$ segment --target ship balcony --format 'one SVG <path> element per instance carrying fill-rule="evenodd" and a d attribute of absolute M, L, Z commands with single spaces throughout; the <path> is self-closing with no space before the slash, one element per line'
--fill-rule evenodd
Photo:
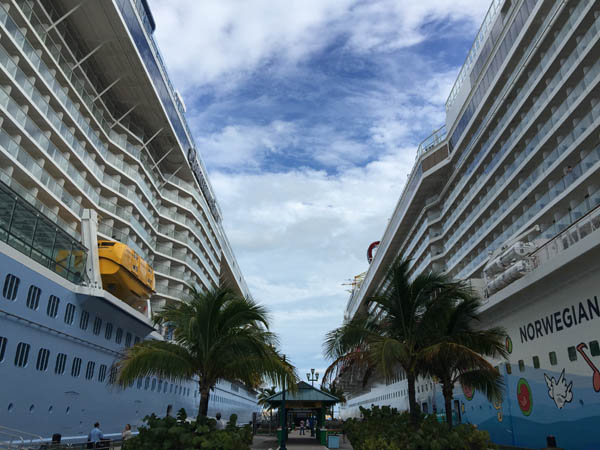
<path fill-rule="evenodd" d="M 585 55 L 584 49 L 588 47 L 597 33 L 599 25 L 598 21 L 591 23 L 589 14 L 586 23 L 578 22 L 574 19 L 582 20 L 585 14 L 579 14 L 584 10 L 588 10 L 589 5 L 579 4 L 572 16 L 573 23 L 564 24 L 560 33 L 564 40 L 554 42 L 551 46 L 538 49 L 538 52 L 544 51 L 543 57 L 539 57 L 540 52 L 533 56 L 541 59 L 533 70 L 529 70 L 524 85 L 512 87 L 521 71 L 515 71 L 510 77 L 497 99 L 507 96 L 497 108 L 491 108 L 486 114 L 470 142 L 461 151 L 457 167 L 464 163 L 462 170 L 456 170 L 455 175 L 460 173 L 461 179 L 448 189 L 451 194 L 445 194 L 446 199 L 444 205 L 443 216 L 451 209 L 457 215 L 461 209 L 456 207 L 455 200 L 460 194 L 467 183 L 480 186 L 479 182 L 464 174 L 479 173 L 484 160 L 481 156 L 494 145 L 494 138 L 499 139 L 504 133 L 507 137 L 516 136 L 527 125 L 531 114 L 531 108 L 527 114 L 519 113 L 527 103 L 533 101 L 542 105 L 542 114 L 545 114 L 545 107 L 552 98 L 551 92 L 559 92 L 569 72 L 576 70 Z M 568 42 L 577 42 L 577 50 L 573 51 L 567 61 L 558 61 L 558 56 Z M 575 23 L 588 32 L 581 38 L 574 39 Z M 523 58 L 534 49 L 535 38 L 524 52 L 519 67 L 526 63 Z M 470 154 L 476 143 L 480 148 L 477 154 Z M 481 143 L 484 129 L 487 136 L 486 142 Z M 557 69 L 551 69 L 552 64 L 559 65 Z M 545 28 L 541 27 L 537 34 L 543 32 Z M 541 85 L 545 89 L 540 93 Z M 509 88 L 514 90 L 508 93 Z M 468 170 L 466 165 L 469 161 Z"/>
<path fill-rule="evenodd" d="M 561 144 L 560 147 L 563 152 L 569 145 L 564 142 L 571 142 L 575 139 L 573 132 L 580 134 L 587 131 L 588 126 L 592 124 L 598 114 L 595 107 L 581 118 L 582 111 L 578 107 L 586 97 L 590 98 L 591 87 L 597 85 L 598 80 L 595 76 L 598 72 L 600 65 L 595 64 L 593 70 L 588 70 L 577 86 L 577 92 L 584 95 L 573 95 L 578 99 L 578 103 L 565 104 L 565 100 L 554 112 L 558 117 L 565 114 L 565 117 L 572 116 L 572 122 L 565 119 L 559 121 L 556 119 L 540 128 L 535 139 L 529 141 L 525 152 L 529 154 L 536 148 L 538 149 L 534 154 L 527 157 L 527 164 L 534 162 L 540 162 L 543 156 L 543 171 L 557 158 L 549 158 L 547 154 L 540 154 L 539 148 L 547 143 L 550 136 L 556 136 Z M 527 170 L 516 167 L 525 159 L 523 150 L 515 159 L 510 166 L 504 167 L 504 175 L 495 178 L 496 186 L 500 186 L 504 182 L 522 171 L 526 174 Z M 497 187 L 492 188 L 488 187 L 486 198 L 479 200 L 477 204 L 485 206 L 492 201 L 488 200 L 500 191 Z M 515 176 L 512 181 L 519 189 L 524 187 Z M 469 220 L 464 220 L 461 225 L 463 227 L 468 224 Z M 505 184 L 501 189 L 510 188 L 510 184 Z M 571 123 L 578 124 L 573 131 Z M 462 212 L 460 207 L 455 211 Z M 491 179 L 491 171 L 488 179 Z M 474 195 L 474 192 L 469 199 Z"/>
<path fill-rule="evenodd" d="M 138 174 L 137 167 L 135 168 L 124 162 L 123 158 L 108 151 L 104 148 L 100 142 L 102 152 L 100 152 L 104 158 L 105 157 L 112 156 L 111 161 L 113 163 L 119 164 L 123 168 L 127 167 L 127 174 L 133 178 L 131 179 L 138 181 L 143 181 L 139 184 L 141 189 L 151 201 L 150 204 L 155 203 L 156 198 L 151 192 L 145 182 L 141 178 Z M 132 151 L 135 149 L 125 140 L 124 140 L 123 136 L 116 133 L 110 129 L 105 129 L 109 137 L 108 142 L 114 141 L 113 144 L 117 144 L 121 146 L 121 147 L 125 146 L 127 151 L 134 156 L 139 156 L 139 151 Z M 89 132 L 89 119 L 86 121 L 78 120 L 77 123 L 80 127 L 87 128 L 88 134 L 87 132 L 88 137 L 93 135 L 92 139 L 93 143 L 94 144 L 98 145 L 99 142 L 97 138 L 94 142 L 93 137 L 96 137 Z M 73 113 L 74 109 L 72 108 L 66 112 Z M 120 148 L 120 152 L 124 151 Z M 146 167 L 143 168 L 145 171 Z M 64 117 L 68 117 L 68 115 Z M 86 98 L 85 96 L 82 97 Z M 139 168 L 139 162 L 138 165 Z"/>
<path fill-rule="evenodd" d="M 87 259 L 87 250 L 75 237 L 76 233 L 69 233 L 57 226 L 56 222 L 47 217 L 40 211 L 33 206 L 36 200 L 12 178 L 8 177 L 2 172 L 0 176 L 0 240 L 73 283 L 80 284 L 85 280 L 85 267 Z M 25 196 L 20 195 L 12 188 L 17 187 Z"/>

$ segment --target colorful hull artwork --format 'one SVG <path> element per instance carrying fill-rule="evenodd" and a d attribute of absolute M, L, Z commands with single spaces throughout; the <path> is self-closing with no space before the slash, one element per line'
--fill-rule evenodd
<path fill-rule="evenodd" d="M 488 431 L 493 441 L 499 444 L 520 446 L 534 448 L 542 448 L 546 446 L 546 436 L 554 436 L 557 440 L 558 446 L 571 450 L 600 450 L 600 433 L 594 431 L 600 420 L 600 394 L 595 391 L 590 376 L 579 376 L 570 374 L 563 370 L 559 372 L 525 367 L 521 373 L 504 376 L 505 386 L 505 394 L 501 402 L 491 404 L 482 393 L 476 392 L 470 401 L 460 392 L 455 398 L 461 402 L 462 422 L 475 424 L 481 429 Z"/>

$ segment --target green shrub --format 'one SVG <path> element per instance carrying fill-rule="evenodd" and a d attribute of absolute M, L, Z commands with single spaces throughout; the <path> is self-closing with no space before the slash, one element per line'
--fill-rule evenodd
<path fill-rule="evenodd" d="M 185 410 L 181 409 L 178 413 L 176 418 L 168 416 L 161 419 L 153 414 L 144 418 L 146 425 L 139 427 L 139 435 L 123 443 L 123 450 L 193 450 L 198 449 L 209 450 L 249 450 L 252 442 L 252 432 L 249 426 L 237 427 L 237 416 L 233 414 L 225 430 L 216 430 L 216 420 L 205 418 L 198 421 L 187 421 Z"/>
<path fill-rule="evenodd" d="M 361 407 L 362 419 L 349 419 L 344 425 L 344 431 L 355 450 L 484 450 L 497 448 L 491 443 L 488 432 L 478 430 L 472 425 L 457 425 L 451 429 L 444 423 L 438 422 L 435 416 L 427 416 L 421 415 L 419 422 L 416 427 L 411 424 L 409 412 L 399 412 L 395 409 L 386 406 L 382 407 L 375 406 L 371 409 L 365 409 Z"/>

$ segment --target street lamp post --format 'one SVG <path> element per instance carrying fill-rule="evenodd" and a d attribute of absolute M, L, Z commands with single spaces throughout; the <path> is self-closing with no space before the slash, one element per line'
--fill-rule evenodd
<path fill-rule="evenodd" d="M 312 385 L 314 388 L 314 382 L 317 381 L 318 381 L 319 375 L 319 374 L 317 371 L 315 374 L 315 370 L 314 368 L 310 368 L 311 372 L 306 374 L 307 375 L 307 379 Z"/>
<path fill-rule="evenodd" d="M 283 412 L 282 429 L 280 450 L 287 450 L 286 444 L 287 436 L 287 422 L 286 399 L 286 378 L 284 375 L 283 379 L 282 402 L 282 414 Z M 286 359 L 286 355 L 283 355 L 283 362 L 285 363 Z"/>

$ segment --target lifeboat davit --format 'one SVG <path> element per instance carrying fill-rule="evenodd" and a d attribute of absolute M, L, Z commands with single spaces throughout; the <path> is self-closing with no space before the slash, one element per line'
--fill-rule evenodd
<path fill-rule="evenodd" d="M 134 304 L 142 300 L 148 299 L 155 289 L 155 279 L 152 267 L 134 251 L 129 247 L 122 243 L 114 241 L 98 240 L 98 246 L 100 270 L 102 280 L 103 288 L 114 295 L 118 298 L 129 303 Z"/>

